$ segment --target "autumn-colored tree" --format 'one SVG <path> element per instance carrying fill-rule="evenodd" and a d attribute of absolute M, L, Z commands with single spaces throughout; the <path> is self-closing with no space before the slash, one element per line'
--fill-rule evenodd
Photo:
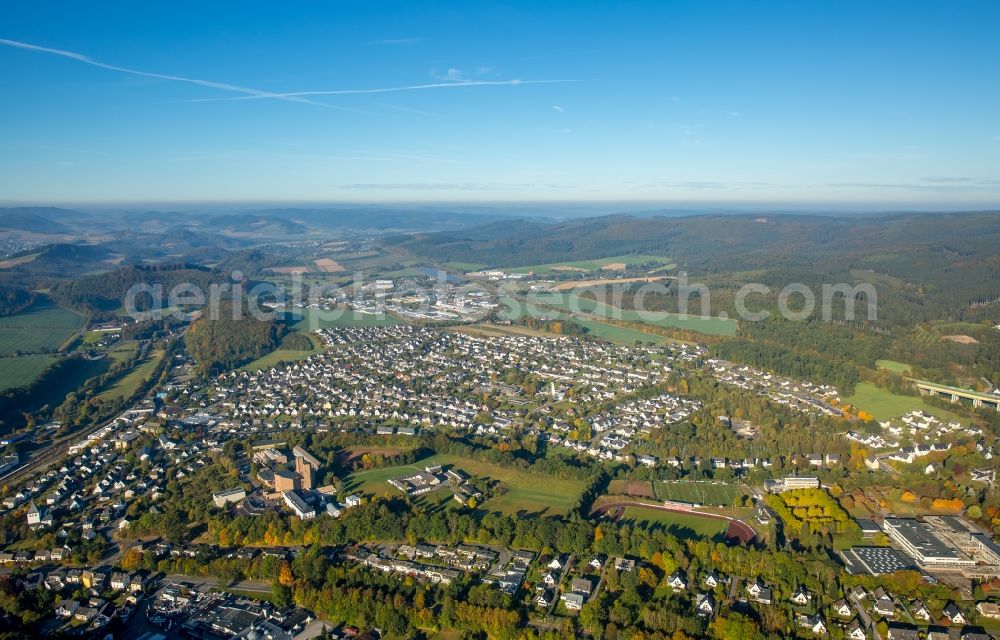
<path fill-rule="evenodd" d="M 137 547 L 132 547 L 123 554 L 120 565 L 125 571 L 135 571 L 140 567 L 143 559 L 142 551 Z"/>
<path fill-rule="evenodd" d="M 759 630 L 755 622 L 746 616 L 736 613 L 734 613 L 729 616 L 720 616 L 712 623 L 711 628 L 713 635 L 721 640 L 754 640 L 759 637 Z"/>
<path fill-rule="evenodd" d="M 294 584 L 295 580 L 290 564 L 286 562 L 280 567 L 278 579 L 279 583 L 284 586 L 290 586 Z"/>

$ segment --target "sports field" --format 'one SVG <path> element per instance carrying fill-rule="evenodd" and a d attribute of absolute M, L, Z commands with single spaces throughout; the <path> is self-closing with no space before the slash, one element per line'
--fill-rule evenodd
<path fill-rule="evenodd" d="M 512 273 L 525 273 L 532 272 L 538 274 L 548 274 L 561 271 L 582 271 L 589 272 L 607 268 L 611 270 L 619 270 L 625 266 L 653 263 L 657 266 L 669 265 L 670 260 L 662 256 L 644 255 L 631 255 L 629 256 L 617 256 L 592 260 L 585 260 L 558 262 L 506 269 Z"/>
<path fill-rule="evenodd" d="M 410 472 L 423 471 L 425 466 L 440 465 L 452 465 L 470 475 L 499 481 L 507 488 L 507 492 L 484 503 L 481 508 L 513 515 L 533 514 L 550 515 L 564 514 L 575 505 L 584 487 L 584 481 L 562 479 L 494 465 L 474 459 L 446 454 L 437 454 L 410 464 L 356 472 L 346 477 L 344 485 L 346 491 L 360 491 L 377 495 L 399 495 L 399 491 L 393 488 L 387 481 Z"/>
<path fill-rule="evenodd" d="M 386 314 L 371 314 L 361 313 L 347 307 L 340 307 L 336 309 L 327 311 L 314 309 L 307 309 L 303 311 L 302 318 L 292 326 L 299 331 L 309 331 L 322 328 L 377 326 L 392 326 L 402 322 L 393 316 Z"/>
<path fill-rule="evenodd" d="M 697 538 L 715 538 L 723 535 L 728 529 L 728 521 L 722 519 L 669 511 L 652 509 L 635 506 L 629 506 L 625 508 L 620 522 L 625 522 L 633 526 L 645 528 L 661 528 L 675 536 L 686 539 Z"/>
<path fill-rule="evenodd" d="M 747 493 L 743 487 L 733 484 L 706 482 L 684 481 L 653 482 L 658 500 L 669 500 L 715 506 L 732 506 L 737 497 Z"/>
<path fill-rule="evenodd" d="M 75 312 L 51 304 L 39 303 L 28 310 L 14 315 L 0 318 L 0 355 L 11 355 L 17 352 L 26 353 L 36 353 L 56 350 L 68 338 L 85 324 L 83 316 Z"/>
<path fill-rule="evenodd" d="M 35 355 L 0 357 L 0 391 L 29 385 L 49 367 L 55 359 L 54 356 L 43 354 L 33 354 Z"/>

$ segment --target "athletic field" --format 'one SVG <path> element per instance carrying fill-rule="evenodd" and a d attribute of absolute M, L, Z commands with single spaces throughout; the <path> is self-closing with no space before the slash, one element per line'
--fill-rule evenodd
<path fill-rule="evenodd" d="M 653 483 L 658 499 L 715 506 L 732 506 L 736 498 L 747 493 L 745 489 L 739 485 L 722 483 L 690 481 L 667 481 Z"/>

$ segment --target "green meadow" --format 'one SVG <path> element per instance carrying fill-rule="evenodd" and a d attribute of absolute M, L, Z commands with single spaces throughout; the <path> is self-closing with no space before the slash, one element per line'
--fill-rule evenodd
<path fill-rule="evenodd" d="M 480 508 L 515 515 L 529 513 L 540 513 L 544 515 L 565 514 L 576 504 L 584 487 L 584 481 L 563 479 L 495 465 L 474 459 L 446 454 L 437 454 L 418 461 L 413 464 L 373 469 L 350 474 L 343 483 L 347 491 L 359 491 L 376 495 L 399 495 L 399 491 L 387 483 L 389 479 L 424 470 L 425 466 L 440 465 L 450 465 L 472 476 L 500 481 L 507 489 L 506 493 L 485 502 Z"/>

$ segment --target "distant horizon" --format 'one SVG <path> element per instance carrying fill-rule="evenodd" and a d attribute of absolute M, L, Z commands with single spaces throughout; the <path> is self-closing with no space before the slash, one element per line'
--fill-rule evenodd
<path fill-rule="evenodd" d="M 510 209 L 512 214 L 524 209 L 553 209 L 553 217 L 579 217 L 621 214 L 644 214 L 671 213 L 693 215 L 731 215 L 768 213 L 775 215 L 886 215 L 916 213 L 925 214 L 959 214 L 1000 213 L 1000 203 L 884 203 L 758 202 L 693 202 L 597 200 L 578 200 L 434 201 L 383 201 L 261 200 L 257 201 L 221 200 L 195 201 L 191 200 L 147 201 L 0 201 L 0 215 L 7 209 L 73 209 L 91 211 L 139 212 L 134 210 L 160 211 L 170 209 L 181 211 L 211 209 L 228 212 L 251 213 L 284 209 L 362 208 L 419 209 L 439 208 L 450 210 L 466 208 L 469 214 L 481 213 L 503 213 L 497 210 Z M 526 214 L 532 217 L 544 217 L 544 212 Z M 575 210 L 577 215 L 556 215 Z"/>

